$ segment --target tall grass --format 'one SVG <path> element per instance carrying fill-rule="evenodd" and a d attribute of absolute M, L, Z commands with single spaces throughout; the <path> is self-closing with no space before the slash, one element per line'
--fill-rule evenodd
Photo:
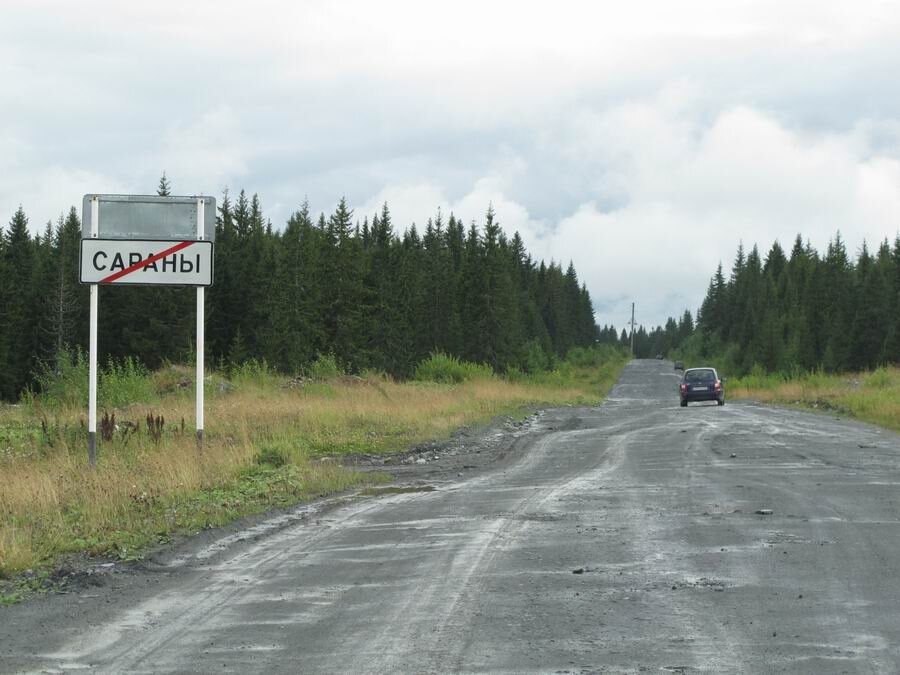
<path fill-rule="evenodd" d="M 43 395 L 31 394 L 29 404 L 0 410 L 0 576 L 51 562 L 61 553 L 83 551 L 131 557 L 151 543 L 228 521 L 238 516 L 343 490 L 376 479 L 340 467 L 340 458 L 349 453 L 390 453 L 427 439 L 447 437 L 454 429 L 502 414 L 518 414 L 526 405 L 598 402 L 615 380 L 625 358 L 581 368 L 573 361 L 550 374 L 523 376 L 521 382 L 495 376 L 487 369 L 445 360 L 422 369 L 437 378 L 460 367 L 466 376 L 449 385 L 446 380 L 400 383 L 376 374 L 352 378 L 342 377 L 298 383 L 272 371 L 263 363 L 247 364 L 222 375 L 210 374 L 206 379 L 216 394 L 207 398 L 205 445 L 198 449 L 193 435 L 193 370 L 173 365 L 149 375 L 132 364 L 108 369 L 108 382 L 126 383 L 134 397 L 116 409 L 116 426 L 109 440 L 100 443 L 97 468 L 88 467 L 84 422 L 86 398 L 69 392 L 58 382 L 88 377 L 69 372 L 49 381 Z M 149 433 L 145 419 L 149 415 L 166 419 L 159 439 Z M 322 378 L 341 371 L 324 362 L 317 371 Z"/>
<path fill-rule="evenodd" d="M 28 390 L 23 397 L 25 403 L 32 404 L 38 399 L 45 408 L 56 409 L 83 405 L 88 397 L 88 359 L 82 351 L 70 352 L 63 350 L 52 361 L 41 363 L 35 375 L 38 391 Z M 136 403 L 149 403 L 159 399 L 149 375 L 149 371 L 135 358 L 127 357 L 120 360 L 110 358 L 105 365 L 98 369 L 98 406 L 111 408 Z"/>
<path fill-rule="evenodd" d="M 736 378 L 728 381 L 728 395 L 737 398 L 749 398 L 769 402 L 802 406 L 807 408 L 843 411 L 861 420 L 873 423 L 900 432 L 900 367 L 883 367 L 871 372 L 840 374 L 829 374 L 824 372 L 783 374 L 764 374 L 756 370 L 742 378 Z"/>

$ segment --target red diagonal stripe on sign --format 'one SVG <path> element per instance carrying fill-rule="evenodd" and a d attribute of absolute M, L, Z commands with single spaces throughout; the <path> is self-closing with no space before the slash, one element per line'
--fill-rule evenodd
<path fill-rule="evenodd" d="M 165 250 L 137 263 L 104 278 L 99 281 L 100 284 L 106 283 L 110 283 L 120 278 L 133 272 L 144 268 L 150 264 L 171 254 L 184 249 L 197 241 L 183 241 Z"/>

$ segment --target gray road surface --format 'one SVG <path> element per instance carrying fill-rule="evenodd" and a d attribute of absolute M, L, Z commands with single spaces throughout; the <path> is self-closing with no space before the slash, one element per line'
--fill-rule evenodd
<path fill-rule="evenodd" d="M 900 435 L 832 417 L 741 403 L 679 406 L 670 361 L 632 362 L 602 408 L 549 411 L 517 438 L 509 459 L 468 479 L 435 483 L 434 490 L 359 500 L 324 513 L 318 522 L 282 522 L 197 548 L 113 593 L 84 590 L 78 598 L 48 598 L 0 612 L 0 670 L 139 672 L 341 673 L 546 672 L 900 672 Z"/>

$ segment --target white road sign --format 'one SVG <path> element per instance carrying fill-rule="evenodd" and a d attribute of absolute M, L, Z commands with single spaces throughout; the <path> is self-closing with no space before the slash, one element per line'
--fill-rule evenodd
<path fill-rule="evenodd" d="M 169 241 L 126 239 L 83 239 L 81 243 L 80 272 L 80 281 L 87 284 L 140 285 L 173 285 L 210 286 L 213 281 L 213 243 L 206 240 Z"/>

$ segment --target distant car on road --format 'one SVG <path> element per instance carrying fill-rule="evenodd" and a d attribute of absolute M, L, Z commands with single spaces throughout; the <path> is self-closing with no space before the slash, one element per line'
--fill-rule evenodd
<path fill-rule="evenodd" d="M 704 367 L 702 368 L 693 368 L 685 370 L 679 386 L 680 400 L 681 407 L 686 407 L 689 401 L 710 401 L 715 400 L 719 406 L 723 406 L 725 402 L 724 384 L 714 368 Z"/>
<path fill-rule="evenodd" d="M 663 358 L 663 354 L 659 353 L 656 355 L 656 359 L 658 360 L 662 360 Z"/>
<path fill-rule="evenodd" d="M 684 365 L 682 361 L 675 361 L 674 364 L 674 369 L 677 370 L 684 370 Z"/>

